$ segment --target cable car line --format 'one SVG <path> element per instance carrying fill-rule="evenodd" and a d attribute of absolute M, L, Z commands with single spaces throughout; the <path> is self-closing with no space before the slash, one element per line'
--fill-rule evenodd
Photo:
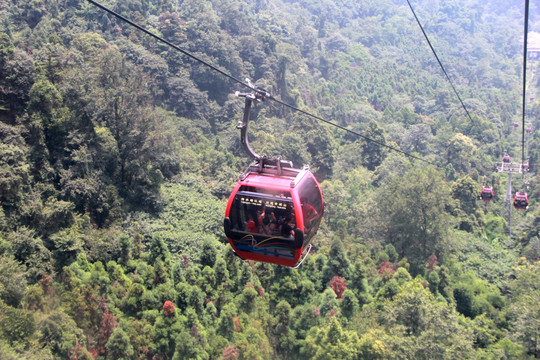
<path fill-rule="evenodd" d="M 526 83 L 527 61 L 528 23 L 529 15 L 529 0 L 525 0 L 524 25 L 524 39 L 523 62 L 523 79 L 522 112 L 522 159 L 521 164 L 525 164 L 525 121 L 526 99 Z M 522 178 L 524 178 L 524 170 L 522 173 Z"/>
<path fill-rule="evenodd" d="M 181 48 L 167 40 L 155 34 L 143 27 L 137 24 L 125 17 L 112 10 L 101 4 L 93 0 L 86 0 L 89 2 L 104 10 L 110 14 L 127 23 L 150 36 L 164 43 L 187 56 L 209 67 L 223 75 L 228 78 L 244 86 L 249 88 L 254 91 L 258 92 L 259 90 L 250 86 L 250 85 L 231 75 L 221 70 L 215 66 L 207 62 L 185 50 Z"/>
<path fill-rule="evenodd" d="M 304 114 L 323 122 L 336 127 L 344 131 L 348 132 L 357 136 L 365 139 L 378 145 L 400 153 L 414 159 L 422 161 L 432 165 L 439 168 L 439 165 L 396 148 L 378 141 L 370 138 L 355 131 L 334 123 L 321 117 L 315 115 L 283 102 L 275 98 L 271 97 L 271 99 L 284 106 Z"/>
<path fill-rule="evenodd" d="M 264 98 L 266 97 L 276 102 L 281 105 L 296 111 L 320 121 L 333 126 L 362 138 L 378 145 L 400 153 L 411 158 L 427 163 L 436 167 L 440 165 L 427 160 L 404 151 L 370 138 L 355 131 L 342 126 L 289 104 L 286 103 L 276 98 L 264 90 L 251 84 L 249 81 L 245 82 L 229 74 L 174 44 L 160 36 L 155 34 L 143 27 L 94 0 L 86 0 L 89 2 L 121 20 L 127 23 L 157 40 L 162 42 L 189 57 L 207 66 L 228 78 L 258 93 Z"/>
<path fill-rule="evenodd" d="M 473 124 L 475 123 L 472 118 L 470 114 L 453 83 L 443 65 L 430 41 L 411 4 L 409 0 L 407 0 L 408 5 L 416 20 L 416 21 L 420 28 L 425 38 L 435 57 L 442 70 L 450 84 L 453 90 L 460 102 L 471 122 Z"/>

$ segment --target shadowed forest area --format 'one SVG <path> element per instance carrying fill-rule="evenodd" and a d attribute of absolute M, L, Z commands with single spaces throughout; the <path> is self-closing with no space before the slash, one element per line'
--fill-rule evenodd
<path fill-rule="evenodd" d="M 152 359 L 540 359 L 540 222 L 538 160 L 540 153 L 540 57 L 528 57 L 527 88 L 523 95 L 523 1 L 412 0 L 415 11 L 470 114 L 469 118 L 437 63 L 405 0 L 103 0 L 104 5 L 238 79 L 248 78 L 280 100 L 359 133 L 361 138 L 269 100 L 253 106 L 250 133 L 251 146 L 258 152 L 291 160 L 298 168 L 307 163 L 320 182 L 325 202 L 324 217 L 309 256 L 299 269 L 243 260 L 233 255 L 222 228 L 228 195 L 249 161 L 242 150 L 237 122 L 242 119 L 244 102 L 233 94 L 243 86 L 117 19 L 85 0 L 0 0 L 0 359 L 35 359 Z M 502 216 L 509 174 L 496 172 L 495 164 L 508 154 L 516 162 L 522 162 L 522 96 L 526 97 L 524 152 L 531 171 L 512 177 L 512 192 L 527 191 L 530 203 L 528 210 L 513 210 L 511 219 Z M 540 4 L 531 1 L 529 31 L 540 32 Z M 478 200 L 483 184 L 494 187 L 494 201 Z M 378 144 L 384 144 L 428 161 L 411 158 Z"/>

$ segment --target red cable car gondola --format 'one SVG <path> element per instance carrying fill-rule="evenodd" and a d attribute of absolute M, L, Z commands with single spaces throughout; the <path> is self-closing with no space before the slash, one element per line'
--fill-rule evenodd
<path fill-rule="evenodd" d="M 503 162 L 508 163 L 510 162 L 510 156 L 507 154 L 503 156 Z"/>
<path fill-rule="evenodd" d="M 532 133 L 532 126 L 531 128 L 530 126 L 526 128 L 526 132 L 529 134 Z"/>
<path fill-rule="evenodd" d="M 527 209 L 528 205 L 528 196 L 526 192 L 516 192 L 513 203 L 515 208 L 518 209 Z"/>
<path fill-rule="evenodd" d="M 483 185 L 480 196 L 481 200 L 487 201 L 491 201 L 493 198 L 494 194 L 493 189 L 492 187 L 484 186 Z"/>
<path fill-rule="evenodd" d="M 515 121 L 517 122 L 513 122 L 513 125 L 516 129 L 519 125 L 519 122 Z"/>
<path fill-rule="evenodd" d="M 270 166 L 262 172 L 255 168 L 247 170 L 236 185 L 229 199 L 225 213 L 224 228 L 230 244 L 237 255 L 242 258 L 278 264 L 293 267 L 299 263 L 303 250 L 308 248 L 319 226 L 323 212 L 323 200 L 319 185 L 312 173 L 307 169 L 301 170 L 289 168 L 282 168 L 278 176 Z"/>
<path fill-rule="evenodd" d="M 242 130 L 241 137 L 244 150 L 255 160 L 241 176 L 229 198 L 226 209 L 224 223 L 224 231 L 233 250 L 240 258 L 294 267 L 299 266 L 302 262 L 302 255 L 307 256 L 311 247 L 311 241 L 317 231 L 323 215 L 323 199 L 319 184 L 306 165 L 302 170 L 293 168 L 291 162 L 281 160 L 280 158 L 272 159 L 255 154 L 249 145 L 247 135 L 250 108 L 253 101 L 262 101 L 265 95 L 257 94 L 236 94 L 246 98 L 243 124 L 238 127 Z"/>

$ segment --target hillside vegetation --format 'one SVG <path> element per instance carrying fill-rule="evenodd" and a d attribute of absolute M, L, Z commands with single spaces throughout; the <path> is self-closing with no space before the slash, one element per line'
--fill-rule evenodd
<path fill-rule="evenodd" d="M 242 86 L 82 0 L 0 1 L 0 359 L 102 359 L 540 359 L 540 220 L 538 163 L 540 144 L 540 86 L 540 60 L 528 59 L 526 123 L 534 131 L 526 136 L 525 152 L 530 164 L 530 173 L 513 177 L 513 191 L 528 190 L 530 209 L 513 211 L 509 237 L 509 219 L 501 216 L 509 175 L 495 172 L 494 164 L 508 152 L 514 161 L 521 162 L 521 124 L 524 4 L 518 0 L 420 0 L 411 2 L 471 116 L 464 111 L 428 46 L 405 1 L 392 0 L 103 0 L 103 4 L 238 79 L 248 78 L 280 100 L 361 134 L 360 138 L 268 100 L 254 107 L 249 139 L 256 152 L 282 156 L 298 166 L 308 163 L 321 183 L 326 209 L 312 252 L 299 269 L 239 260 L 232 252 L 222 228 L 227 197 L 249 160 L 242 151 L 237 123 L 242 118 L 244 102 L 233 94 Z M 531 1 L 529 30 L 540 32 L 540 8 Z M 477 199 L 483 183 L 494 186 L 495 198 L 489 205 Z M 407 152 L 427 161 L 413 159 L 377 143 Z"/>

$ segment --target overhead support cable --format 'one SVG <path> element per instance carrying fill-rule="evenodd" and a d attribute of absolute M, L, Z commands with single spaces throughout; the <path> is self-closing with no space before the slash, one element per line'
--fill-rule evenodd
<path fill-rule="evenodd" d="M 439 165 L 422 158 L 396 148 L 386 144 L 370 138 L 355 131 L 342 126 L 286 103 L 276 98 L 264 90 L 254 85 L 248 80 L 245 82 L 227 73 L 213 65 L 205 61 L 185 50 L 165 39 L 155 34 L 105 6 L 93 0 L 86 0 L 95 5 L 103 10 L 161 42 L 162 42 L 189 57 L 203 64 L 224 76 L 244 86 L 261 95 L 263 99 L 267 97 L 281 105 L 328 124 L 355 135 L 375 144 L 400 153 L 411 158 L 427 163 L 436 167 L 439 167 Z"/>
<path fill-rule="evenodd" d="M 282 105 L 298 112 L 302 113 L 315 119 L 333 126 L 359 137 L 378 145 L 400 153 L 409 157 L 432 165 L 436 167 L 440 166 L 425 159 L 419 157 L 386 144 L 370 138 L 355 131 L 332 122 L 316 115 L 310 113 L 286 103 L 285 103 L 273 97 L 269 97 L 273 100 Z"/>
<path fill-rule="evenodd" d="M 525 164 L 525 124 L 526 96 L 526 89 L 527 91 L 526 83 L 527 63 L 528 31 L 529 5 L 529 0 L 525 0 L 524 25 L 524 37 L 523 60 L 523 86 L 522 95 L 523 93 L 522 102 L 522 159 L 521 164 Z M 524 172 L 522 172 L 522 177 L 524 177 Z"/>
<path fill-rule="evenodd" d="M 425 31 L 416 14 L 409 0 L 407 0 L 408 5 L 416 20 L 416 21 L 420 28 L 431 50 L 435 57 L 443 72 L 450 84 L 455 94 L 459 100 L 463 108 L 470 120 L 473 125 L 474 122 L 471 116 L 462 99 L 444 67 L 435 50 L 431 43 L 431 42 Z"/>
<path fill-rule="evenodd" d="M 89 2 L 104 10 L 110 14 L 127 23 L 150 36 L 164 43 L 187 56 L 203 64 L 226 77 L 244 86 L 249 88 L 254 91 L 258 90 L 254 88 L 248 84 L 233 76 L 223 71 L 217 67 L 207 62 L 185 50 L 163 38 L 155 34 L 143 27 L 135 23 L 127 18 L 99 3 L 93 0 L 86 0 Z"/>

